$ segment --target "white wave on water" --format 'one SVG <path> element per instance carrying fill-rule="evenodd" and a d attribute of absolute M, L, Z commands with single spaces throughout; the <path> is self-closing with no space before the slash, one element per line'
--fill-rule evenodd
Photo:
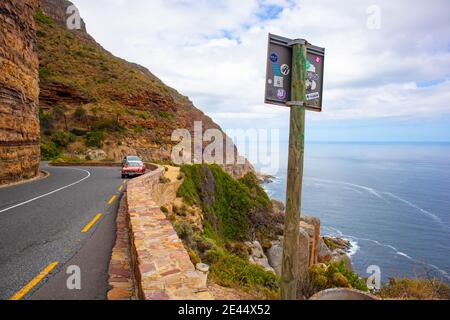
<path fill-rule="evenodd" d="M 443 223 L 441 219 L 439 217 L 432 213 L 416 205 L 411 202 L 400 197 L 392 193 L 388 192 L 385 192 L 383 193 L 399 201 L 404 203 L 430 217 L 434 220 L 440 224 L 442 224 Z"/>
<path fill-rule="evenodd" d="M 411 207 L 415 209 L 421 213 L 431 218 L 436 222 L 442 226 L 444 222 L 436 215 L 401 197 L 390 192 L 377 190 L 373 188 L 356 184 L 340 181 L 324 179 L 314 178 L 304 178 L 309 179 L 314 181 L 330 183 L 345 185 L 345 186 L 358 188 L 364 190 L 382 200 L 386 201 L 383 195 L 386 195 Z"/>
<path fill-rule="evenodd" d="M 358 251 L 360 248 L 360 247 L 357 241 L 349 239 L 345 239 L 349 241 L 350 241 L 351 247 L 348 253 L 349 256 L 351 257 L 355 255 Z"/>
<path fill-rule="evenodd" d="M 349 250 L 348 255 L 351 257 L 355 255 L 358 251 L 361 248 L 356 240 L 347 236 L 343 234 L 342 233 L 341 231 L 337 229 L 332 227 L 322 226 L 322 229 L 328 230 L 331 232 L 330 233 L 326 235 L 333 236 L 338 236 L 343 239 L 349 241 L 351 245 L 351 247 Z"/>
<path fill-rule="evenodd" d="M 403 257 L 415 263 L 430 267 L 441 274 L 445 278 L 450 280 L 450 275 L 445 271 L 441 269 L 435 265 L 431 264 L 418 260 L 399 250 L 395 247 L 389 244 L 385 244 L 373 239 L 357 237 L 349 235 L 344 234 L 338 229 L 333 227 L 323 226 L 322 228 L 330 231 L 333 233 L 338 235 L 344 239 L 351 241 L 354 240 L 357 244 L 356 240 L 370 242 L 374 243 L 379 246 L 391 249 L 395 254 Z"/>
<path fill-rule="evenodd" d="M 339 184 L 356 188 L 361 189 L 371 194 L 380 199 L 383 199 L 383 197 L 374 189 L 370 187 L 365 186 L 351 183 L 342 181 L 333 180 L 314 178 L 307 177 L 304 179 L 309 179 L 314 181 L 330 183 Z"/>

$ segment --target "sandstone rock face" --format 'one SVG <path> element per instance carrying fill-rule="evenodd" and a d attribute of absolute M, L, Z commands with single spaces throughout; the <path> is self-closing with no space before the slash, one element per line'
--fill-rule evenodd
<path fill-rule="evenodd" d="M 324 263 L 330 261 L 332 257 L 332 252 L 327 246 L 321 237 L 318 244 L 318 262 L 320 263 Z"/>
<path fill-rule="evenodd" d="M 40 135 L 38 109 L 39 86 L 38 81 L 38 60 L 36 52 L 36 42 L 34 17 L 37 0 L 1 0 L 0 5 L 0 132 L 0 184 L 11 182 L 33 177 L 38 174 L 40 155 Z"/>
<path fill-rule="evenodd" d="M 246 242 L 245 244 L 249 247 L 251 251 L 250 260 L 251 263 L 258 265 L 262 267 L 267 271 L 270 271 L 275 273 L 275 271 L 271 266 L 269 263 L 267 256 L 265 254 L 261 245 L 258 241 L 254 241 L 252 242 Z"/>
<path fill-rule="evenodd" d="M 310 267 L 318 262 L 320 254 L 323 254 L 324 249 L 320 241 L 324 242 L 320 236 L 320 220 L 314 217 L 301 215 L 299 241 L 300 249 L 298 253 L 299 259 L 299 275 L 305 275 Z M 271 246 L 266 252 L 270 266 L 274 269 L 277 275 L 281 275 L 281 268 L 283 248 L 283 237 L 279 236 L 278 240 L 272 241 Z M 284 210 L 282 204 L 277 202 L 273 202 L 274 209 Z M 330 252 L 328 261 L 332 259 L 331 252 Z M 326 245 L 323 242 L 323 246 L 327 249 Z"/>
<path fill-rule="evenodd" d="M 299 275 L 301 276 L 306 274 L 310 265 L 310 253 L 311 251 L 310 246 L 311 238 L 307 231 L 300 227 L 299 242 L 300 249 L 298 253 L 299 259 Z M 272 241 L 272 247 L 267 250 L 267 255 L 270 266 L 274 269 L 275 273 L 279 276 L 281 275 L 282 264 L 283 248 L 283 241 L 284 237 L 279 236 L 278 240 Z"/>
<path fill-rule="evenodd" d="M 277 240 L 271 242 L 272 246 L 267 250 L 267 255 L 270 266 L 274 269 L 277 275 L 280 276 L 281 274 L 281 266 L 283 250 L 283 236 L 279 236 Z"/>

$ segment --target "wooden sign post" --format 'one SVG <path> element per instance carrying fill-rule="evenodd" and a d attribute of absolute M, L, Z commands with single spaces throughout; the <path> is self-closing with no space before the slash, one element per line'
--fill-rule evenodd
<path fill-rule="evenodd" d="M 289 147 L 286 198 L 286 204 L 282 269 L 281 298 L 284 300 L 294 300 L 297 296 L 297 288 L 299 277 L 298 273 L 299 265 L 299 232 L 303 170 L 304 150 L 305 108 L 306 55 L 306 43 L 294 43 L 293 45 L 292 75 L 291 82 L 291 97 Z"/>
<path fill-rule="evenodd" d="M 286 300 L 295 300 L 297 296 L 298 284 L 300 278 L 299 271 L 299 246 L 301 202 L 304 154 L 305 118 L 306 109 L 321 111 L 322 103 L 324 49 L 310 45 L 306 40 L 292 40 L 269 34 L 269 43 L 266 88 L 266 103 L 290 106 L 290 121 L 288 167 L 287 176 L 286 204 L 281 282 L 281 299 Z"/>

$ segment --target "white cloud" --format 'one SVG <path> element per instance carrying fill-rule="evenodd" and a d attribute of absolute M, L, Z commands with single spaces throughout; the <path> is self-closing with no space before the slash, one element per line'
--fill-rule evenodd
<path fill-rule="evenodd" d="M 286 126 L 287 108 L 267 106 L 263 103 L 267 33 L 271 32 L 289 37 L 301 37 L 326 48 L 324 110 L 322 114 L 308 114 L 310 120 L 388 117 L 416 117 L 450 115 L 450 42 L 447 1 L 419 2 L 378 0 L 377 4 L 381 10 L 381 30 L 369 30 L 366 25 L 367 17 L 366 9 L 373 1 L 350 0 L 342 1 L 310 0 L 306 1 L 260 0 L 193 1 L 183 0 L 112 0 L 74 0 L 86 22 L 89 31 L 103 46 L 118 56 L 144 65 L 168 84 L 191 98 L 196 105 L 224 125 L 239 123 L 266 126 Z M 422 87 L 416 84 L 440 79 L 448 79 L 439 85 Z M 274 5 L 282 7 L 277 17 L 266 10 Z"/>

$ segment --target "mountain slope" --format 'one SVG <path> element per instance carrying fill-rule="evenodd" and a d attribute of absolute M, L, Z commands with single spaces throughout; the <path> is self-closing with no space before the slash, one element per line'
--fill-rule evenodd
<path fill-rule="evenodd" d="M 171 135 L 176 128 L 185 128 L 193 132 L 194 121 L 203 121 L 203 131 L 213 128 L 221 130 L 219 126 L 194 106 L 190 100 L 165 84 L 145 68 L 116 57 L 101 47 L 87 32 L 83 21 L 81 30 L 71 31 L 65 27 L 66 9 L 71 3 L 65 0 L 41 0 L 36 16 L 39 61 L 41 122 L 43 149 L 43 154 L 49 157 L 64 155 L 69 157 L 110 159 L 118 161 L 125 154 L 136 153 L 149 161 L 160 161 L 169 160 L 172 146 Z M 239 175 L 252 167 L 248 163 L 244 166 L 229 168 Z"/>

